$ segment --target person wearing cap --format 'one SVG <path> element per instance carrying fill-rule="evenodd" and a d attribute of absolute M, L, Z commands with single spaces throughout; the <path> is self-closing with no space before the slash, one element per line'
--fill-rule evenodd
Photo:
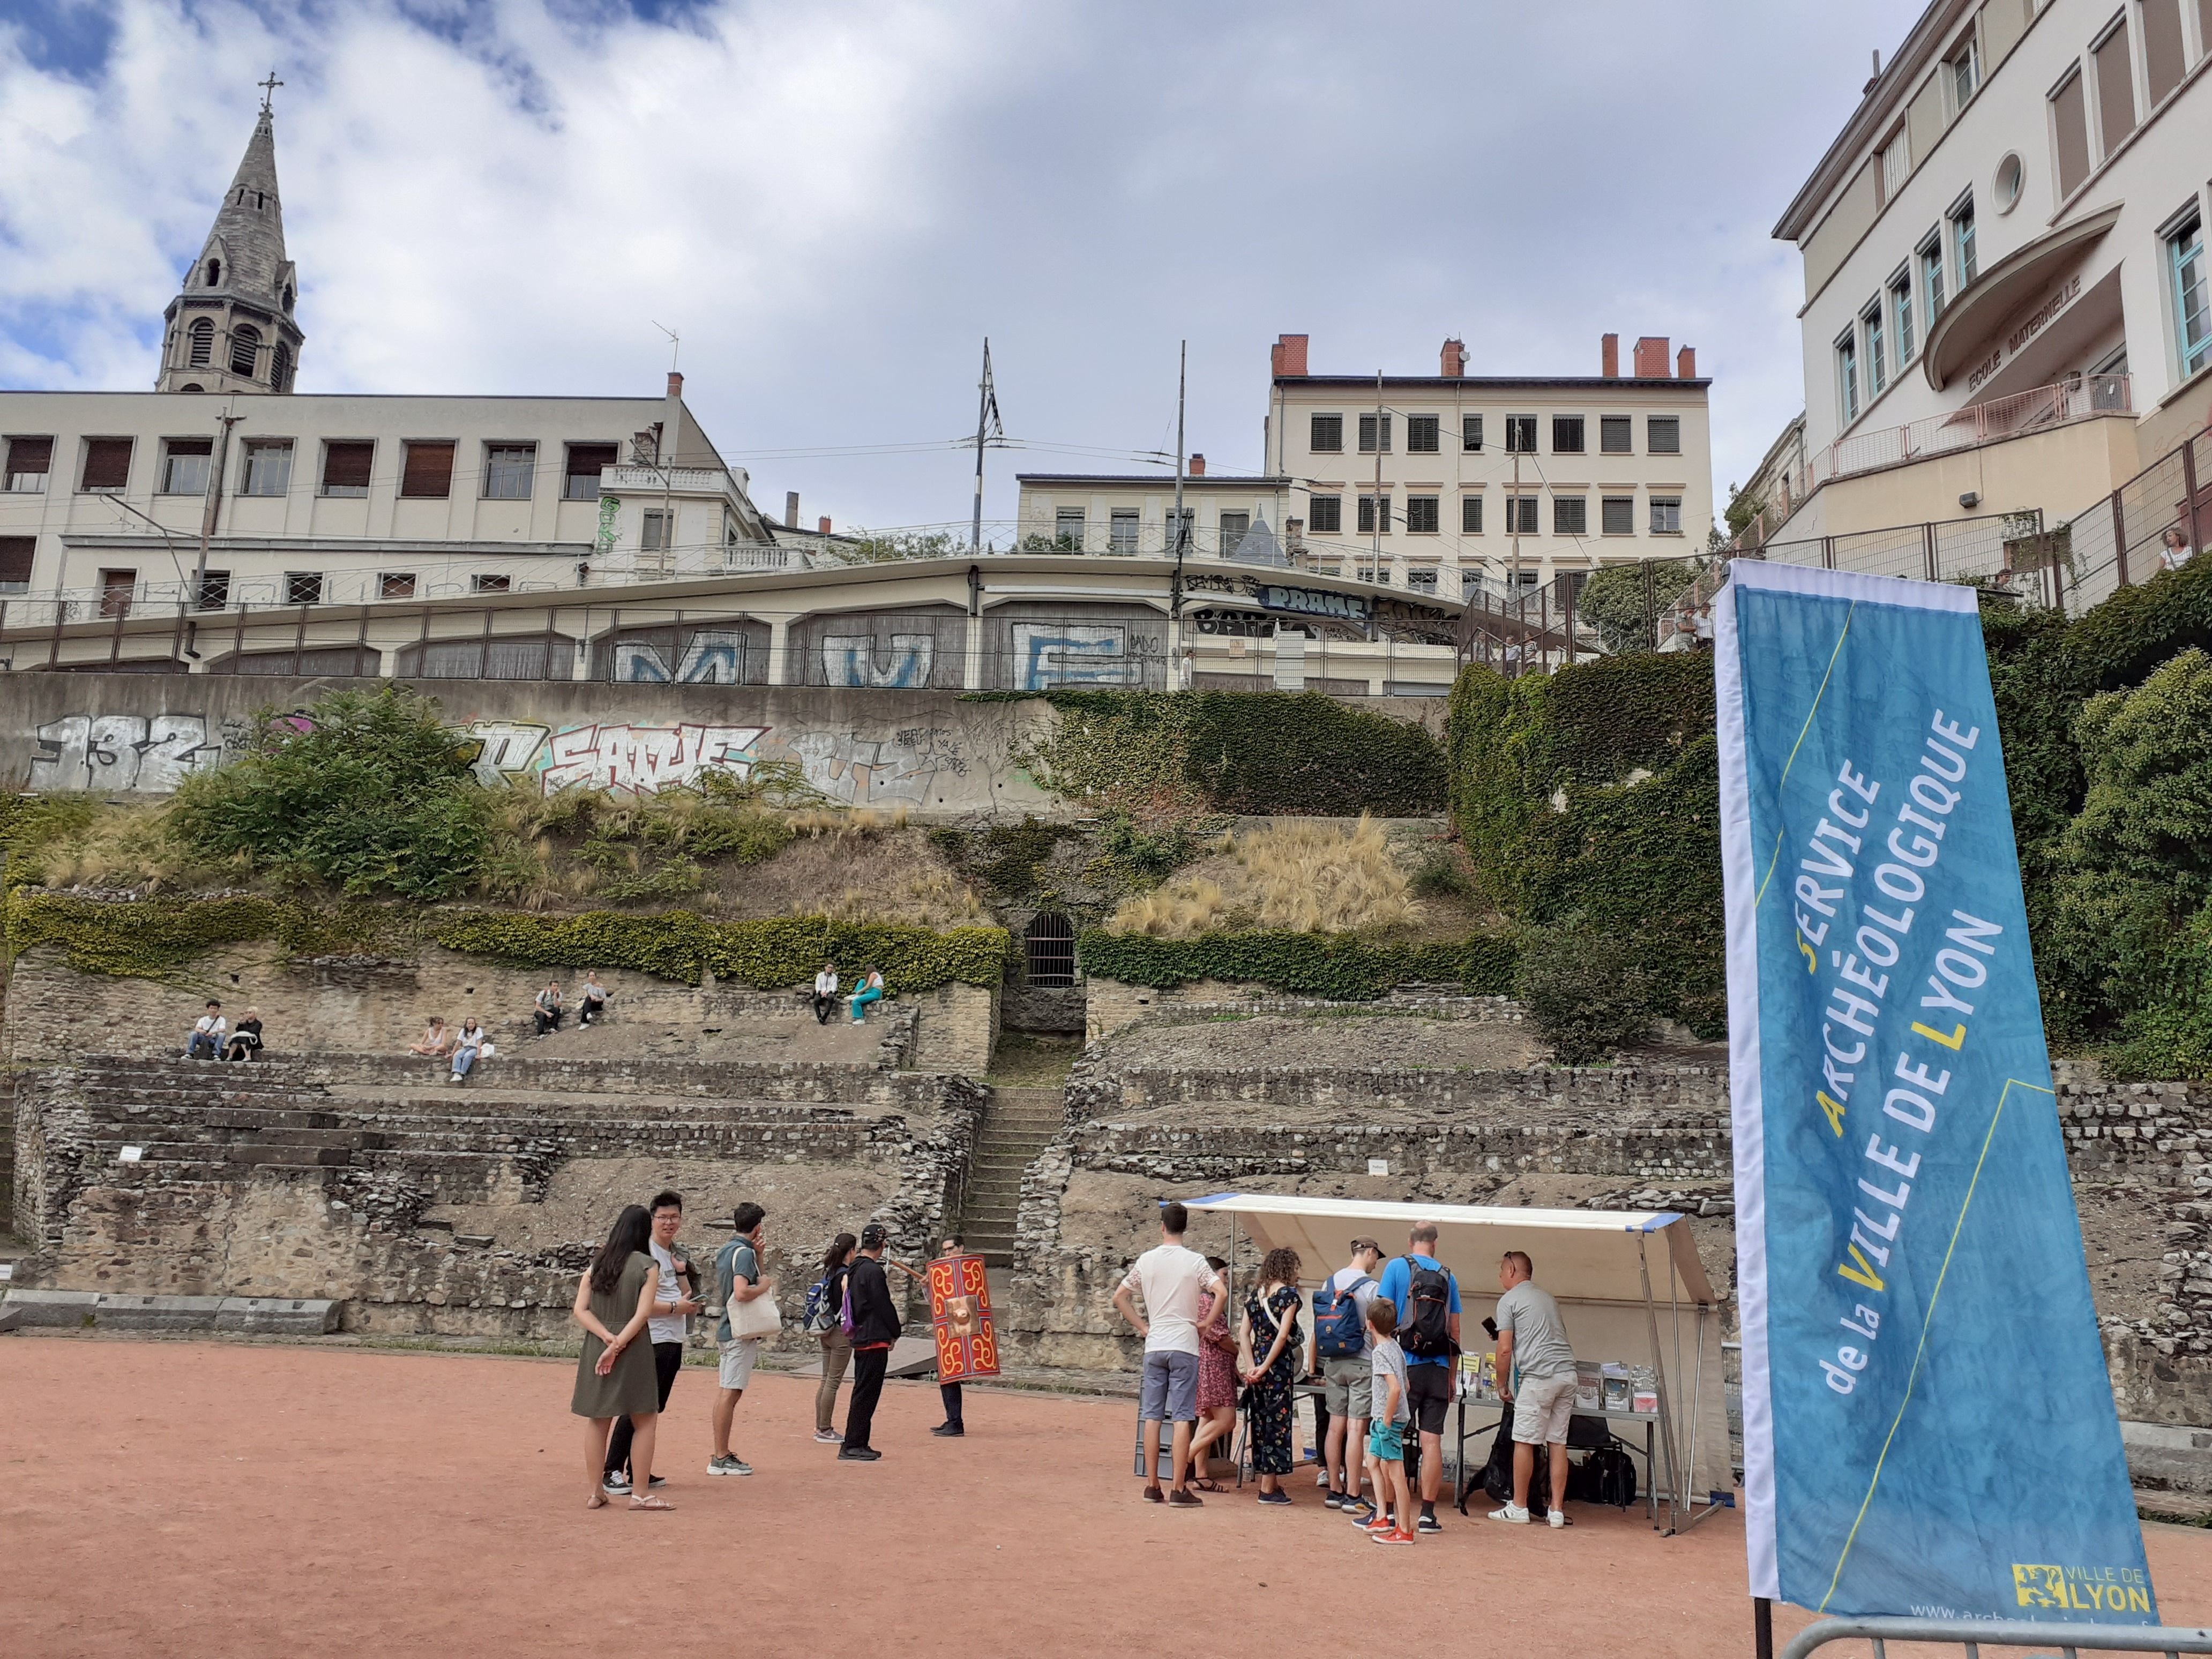
<path fill-rule="evenodd" d="M 1370 1411 L 1373 1346 L 1366 1314 L 1378 1288 L 1374 1272 L 1383 1254 L 1377 1242 L 1358 1237 L 1351 1242 L 1349 1264 L 1335 1272 L 1314 1295 L 1314 1327 L 1309 1370 L 1318 1372 L 1323 1382 L 1328 1426 L 1323 1448 L 1328 1493 L 1323 1503 L 1328 1509 L 1354 1509 L 1361 1501 L 1361 1462 Z M 1357 1347 L 1347 1347 L 1340 1334 L 1356 1318 Z"/>
<path fill-rule="evenodd" d="M 837 1455 L 841 1461 L 877 1462 L 882 1455 L 870 1444 L 872 1419 L 884 1384 L 890 1350 L 902 1332 L 882 1262 L 889 1231 L 880 1224 L 870 1223 L 861 1232 L 859 1252 L 848 1273 L 847 1292 L 851 1310 L 854 1379 L 844 1439 Z"/>

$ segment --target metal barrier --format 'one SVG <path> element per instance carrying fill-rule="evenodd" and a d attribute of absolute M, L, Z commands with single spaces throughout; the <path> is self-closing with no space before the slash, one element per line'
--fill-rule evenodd
<path fill-rule="evenodd" d="M 1848 1641 L 1869 1641 L 1874 1659 L 1887 1659 L 1888 1643 L 1961 1646 L 1966 1659 L 1978 1659 L 1984 1647 L 2019 1647 L 2039 1656 L 2055 1654 L 2071 1659 L 2080 1652 L 2112 1652 L 2145 1655 L 2212 1654 L 2212 1629 L 2176 1627 L 2062 1626 L 2029 1621 L 1994 1621 L 1886 1617 L 1822 1620 L 1798 1633 L 1782 1650 L 1782 1659 L 1805 1659 L 1832 1644 Z"/>

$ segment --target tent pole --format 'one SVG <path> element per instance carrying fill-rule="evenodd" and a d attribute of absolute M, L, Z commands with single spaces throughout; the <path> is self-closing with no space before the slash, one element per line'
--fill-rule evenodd
<path fill-rule="evenodd" d="M 1660 1343 L 1648 1262 L 1648 1233 L 1638 1233 L 1640 1273 L 1647 1315 L 1649 1340 L 1655 1367 L 1661 1443 L 1665 1456 L 1669 1490 L 1668 1503 L 1670 1521 L 1667 1536 L 1679 1530 L 1680 1488 L 1680 1481 L 1674 1441 L 1674 1426 L 1670 1413 L 1664 1351 Z"/>

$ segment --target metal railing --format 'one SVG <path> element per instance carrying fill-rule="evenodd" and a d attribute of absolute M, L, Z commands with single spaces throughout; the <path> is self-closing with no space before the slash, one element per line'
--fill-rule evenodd
<path fill-rule="evenodd" d="M 1802 470 L 1790 479 L 1790 492 L 1800 502 L 1820 486 L 1834 479 L 1984 445 L 2106 415 L 2132 412 L 2131 381 L 2126 374 L 2081 375 L 2008 397 L 1991 399 L 1900 426 L 1847 434 L 1808 458 Z"/>
<path fill-rule="evenodd" d="M 1824 1620 L 1801 1631 L 1782 1650 L 1782 1659 L 1806 1659 L 1835 1643 L 1864 1641 L 1871 1644 L 1873 1659 L 1887 1659 L 1888 1644 L 1936 1644 L 1963 1649 L 1964 1659 L 1979 1659 L 1983 1648 L 2024 1648 L 2034 1654 L 2057 1654 L 2073 1659 L 2081 1652 L 2163 1655 L 2171 1659 L 2187 1654 L 2212 1654 L 2212 1630 L 2199 1628 L 2070 1625 L 2020 1620 L 1994 1621 L 1887 1617 Z"/>
<path fill-rule="evenodd" d="M 2179 530 L 2182 541 L 2201 558 L 2206 536 L 2212 535 L 2212 431 L 2198 433 L 2053 531 L 2053 538 L 2062 538 L 2071 583 L 2067 609 L 2078 614 L 2126 586 L 2142 584 L 2160 572 L 2166 532 Z"/>

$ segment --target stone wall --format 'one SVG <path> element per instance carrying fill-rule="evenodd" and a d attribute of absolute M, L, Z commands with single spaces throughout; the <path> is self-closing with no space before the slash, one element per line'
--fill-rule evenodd
<path fill-rule="evenodd" d="M 1133 1025 L 1178 1019 L 1199 1019 L 1222 1013 L 1255 1014 L 1302 1013 L 1319 1011 L 1354 1012 L 1361 1006 L 1282 994 L 1261 985 L 1203 980 L 1167 989 L 1128 984 L 1094 975 L 1086 978 L 1084 1027 L 1086 1042 L 1093 1043 Z M 1519 1021 L 1524 1017 L 1516 1005 L 1504 997 L 1470 997 L 1435 988 L 1406 987 L 1396 989 L 1373 1006 L 1435 1018 Z"/>

